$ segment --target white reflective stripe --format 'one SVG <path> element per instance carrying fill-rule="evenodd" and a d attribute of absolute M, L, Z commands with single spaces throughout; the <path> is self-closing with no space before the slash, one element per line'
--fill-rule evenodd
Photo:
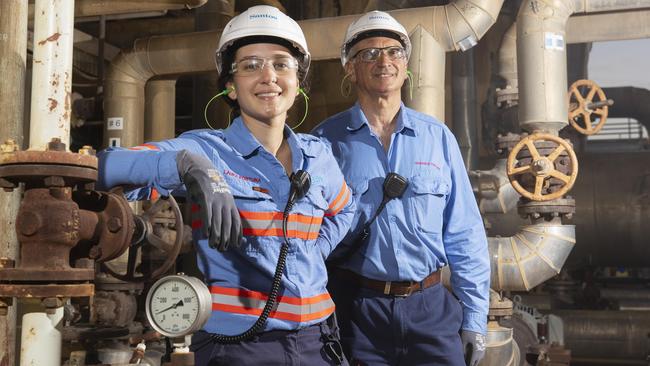
<path fill-rule="evenodd" d="M 333 300 L 329 297 L 321 301 L 314 303 L 298 305 L 282 302 L 278 302 L 274 311 L 289 313 L 299 315 L 306 315 L 324 311 L 334 306 Z M 212 294 L 213 303 L 236 306 L 247 308 L 262 309 L 266 304 L 266 300 L 228 295 L 220 294 Z"/>
<path fill-rule="evenodd" d="M 242 224 L 244 228 L 257 229 L 282 229 L 282 220 L 253 220 L 245 218 L 242 218 Z M 304 223 L 300 222 L 290 221 L 287 224 L 287 230 L 296 230 L 306 232 L 317 232 L 320 228 L 320 224 L 321 220 L 314 220 L 314 222 L 309 224 Z"/>

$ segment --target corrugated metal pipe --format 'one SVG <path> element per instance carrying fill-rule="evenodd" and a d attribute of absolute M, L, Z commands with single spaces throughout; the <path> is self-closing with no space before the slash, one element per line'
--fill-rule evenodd
<path fill-rule="evenodd" d="M 104 103 L 105 118 L 122 118 L 123 130 L 105 130 L 105 146 L 111 138 L 120 138 L 120 145 L 127 146 L 140 143 L 143 137 L 144 103 L 144 85 L 152 76 L 164 76 L 215 71 L 214 50 L 220 31 L 210 31 L 176 35 L 138 39 L 130 51 L 124 51 L 114 59 L 107 72 Z M 399 10 L 390 13 L 408 29 L 413 29 L 420 25 L 431 33 L 444 50 L 449 51 L 468 48 L 485 34 L 496 18 L 504 0 L 491 0 L 471 1 L 457 0 L 448 5 Z M 306 36 L 314 60 L 334 59 L 340 57 L 340 43 L 347 27 L 359 15 L 299 21 Z M 444 76 L 444 62 L 432 66 L 437 70 L 442 70 Z M 416 76 L 416 80 L 422 80 L 426 75 Z M 444 91 L 444 84 L 437 87 Z M 428 62 L 427 68 L 433 68 Z"/>
<path fill-rule="evenodd" d="M 559 218 L 553 221 L 523 226 L 518 233 L 510 237 L 488 237 L 488 243 L 491 260 L 491 288 L 497 291 L 527 291 L 542 283 L 548 279 L 558 274 L 571 251 L 575 243 L 575 225 L 562 225 Z"/>

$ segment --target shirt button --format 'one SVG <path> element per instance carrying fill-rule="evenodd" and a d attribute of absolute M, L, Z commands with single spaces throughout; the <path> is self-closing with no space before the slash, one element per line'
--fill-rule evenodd
<path fill-rule="evenodd" d="M 391 223 L 395 223 L 396 222 L 396 218 L 394 216 L 390 216 L 389 219 L 389 220 Z"/>

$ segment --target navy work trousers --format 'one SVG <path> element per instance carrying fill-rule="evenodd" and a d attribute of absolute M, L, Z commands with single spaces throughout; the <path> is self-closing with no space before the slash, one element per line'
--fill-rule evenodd
<path fill-rule="evenodd" d="M 192 345 L 191 349 L 195 354 L 195 366 L 204 366 L 270 365 L 285 366 L 328 366 L 339 365 L 327 353 L 324 347 L 325 343 L 324 334 L 331 332 L 327 324 L 323 322 L 306 328 L 293 331 L 284 331 L 280 330 L 261 333 L 246 341 L 232 344 L 220 344 L 209 340 L 210 333 L 202 331 L 195 333 L 192 338 Z M 343 360 L 342 366 L 348 366 L 347 361 Z"/>
<path fill-rule="evenodd" d="M 462 311 L 459 301 L 440 283 L 406 297 L 396 297 L 372 290 L 351 285 L 349 280 L 331 275 L 329 283 L 329 290 L 335 302 L 337 315 L 341 332 L 341 340 L 344 351 L 352 366 L 399 365 L 407 366 L 426 365 L 465 366 L 461 340 L 459 335 L 462 319 Z"/>

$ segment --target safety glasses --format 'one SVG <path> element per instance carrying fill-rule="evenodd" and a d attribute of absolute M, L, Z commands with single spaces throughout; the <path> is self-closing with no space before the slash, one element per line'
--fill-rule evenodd
<path fill-rule="evenodd" d="M 298 62 L 295 58 L 288 56 L 280 56 L 271 58 L 252 57 L 248 57 L 232 63 L 231 68 L 231 74 L 236 74 L 242 76 L 249 76 L 259 74 L 267 66 L 271 66 L 277 75 L 282 75 L 287 74 L 293 70 L 297 70 L 299 66 Z"/>
<path fill-rule="evenodd" d="M 406 52 L 403 47 L 397 46 L 388 46 L 390 47 L 376 48 L 366 48 L 358 51 L 353 57 L 353 59 L 357 59 L 363 62 L 375 62 L 383 52 L 390 60 L 402 59 L 406 57 Z"/>

